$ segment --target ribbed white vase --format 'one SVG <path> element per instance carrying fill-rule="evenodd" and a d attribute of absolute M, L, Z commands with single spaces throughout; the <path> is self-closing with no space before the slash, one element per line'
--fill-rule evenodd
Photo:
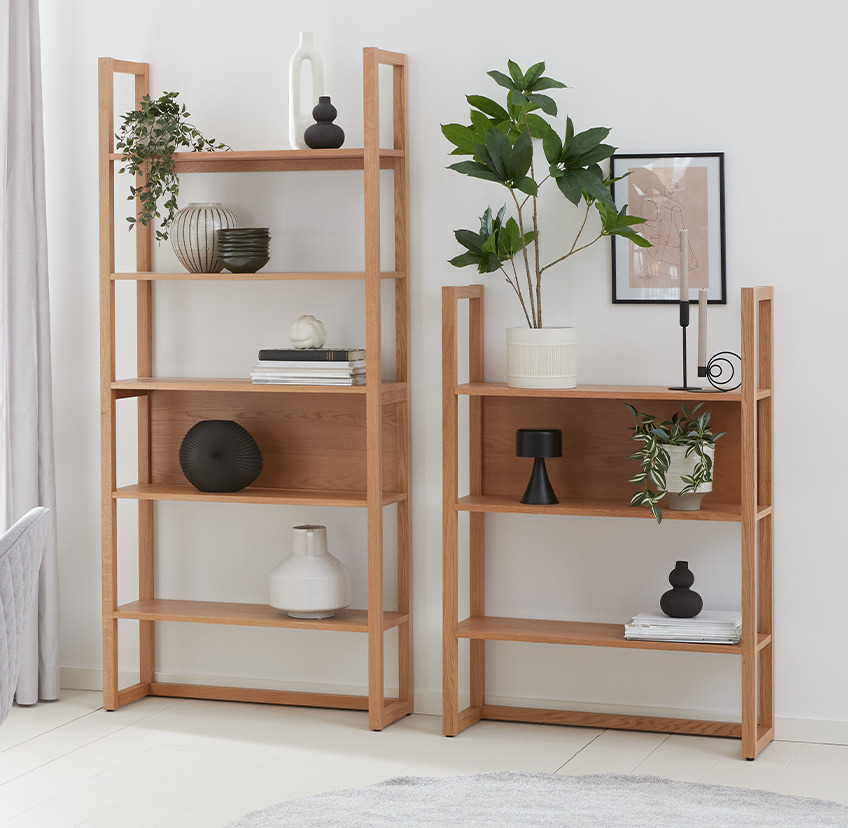
<path fill-rule="evenodd" d="M 270 573 L 270 605 L 286 611 L 293 618 L 317 619 L 332 617 L 335 611 L 349 606 L 352 602 L 351 574 L 349 569 L 327 551 L 326 525 L 303 525 L 293 527 L 293 553 Z"/>
<path fill-rule="evenodd" d="M 217 245 L 216 230 L 221 229 L 238 228 L 238 222 L 232 212 L 219 203 L 192 203 L 177 212 L 170 229 L 169 234 L 174 251 L 181 264 L 190 272 L 201 273 L 216 273 L 222 271 L 224 266 L 217 257 Z"/>
<path fill-rule="evenodd" d="M 570 388 L 577 386 L 577 333 L 574 327 L 563 327 L 523 328 L 507 328 L 507 383 L 509 387 L 524 388 Z"/>
<path fill-rule="evenodd" d="M 700 485 L 696 492 L 689 492 L 683 495 L 678 494 L 688 485 L 680 478 L 684 475 L 691 476 L 700 458 L 694 451 L 689 457 L 685 457 L 688 446 L 664 445 L 663 447 L 668 453 L 670 462 L 666 475 L 668 499 L 665 505 L 670 509 L 684 511 L 694 511 L 699 510 L 704 495 L 712 491 L 712 481 Z M 704 453 L 714 460 L 715 446 L 705 446 Z"/>

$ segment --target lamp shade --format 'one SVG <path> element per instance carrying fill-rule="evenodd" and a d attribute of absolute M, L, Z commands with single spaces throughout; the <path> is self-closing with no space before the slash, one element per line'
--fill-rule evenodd
<path fill-rule="evenodd" d="M 516 455 L 520 457 L 541 457 L 545 458 L 562 456 L 562 432 L 558 429 L 517 429 L 516 434 Z"/>

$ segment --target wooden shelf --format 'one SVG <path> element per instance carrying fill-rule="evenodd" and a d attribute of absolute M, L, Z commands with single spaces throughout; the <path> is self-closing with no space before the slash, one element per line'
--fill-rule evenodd
<path fill-rule="evenodd" d="M 158 501 L 202 501 L 240 503 L 259 503 L 285 505 L 306 505 L 352 507 L 368 507 L 366 492 L 325 491 L 311 490 L 292 490 L 251 487 L 232 493 L 208 493 L 197 490 L 189 484 L 171 485 L 149 483 L 130 485 L 118 488 L 113 493 L 113 498 Z M 385 493 L 381 502 L 383 506 L 407 501 L 407 493 Z"/>
<path fill-rule="evenodd" d="M 368 728 L 378 731 L 412 711 L 414 694 L 412 652 L 411 422 L 410 379 L 411 372 L 407 57 L 368 46 L 362 53 L 363 146 L 326 150 L 264 150 L 174 153 L 176 173 L 354 171 L 353 175 L 320 179 L 327 187 L 341 181 L 357 185 L 364 214 L 361 226 L 364 256 L 345 265 L 360 270 L 239 273 L 154 272 L 154 224 L 134 224 L 135 258 L 132 264 L 116 265 L 116 247 L 116 191 L 131 182 L 118 174 L 125 156 L 115 151 L 115 73 L 133 75 L 136 108 L 149 93 L 150 64 L 103 58 L 98 60 L 99 112 L 99 270 L 100 336 L 103 706 L 109 711 L 148 695 L 156 695 L 368 710 Z M 359 563 L 359 576 L 367 580 L 366 608 L 340 611 L 329 619 L 296 619 L 266 605 L 158 599 L 157 594 L 157 500 L 364 508 L 362 531 L 367 558 Z M 363 386 L 253 384 L 246 364 L 241 378 L 154 377 L 154 304 L 169 300 L 155 285 L 170 281 L 194 283 L 193 291 L 215 282 L 358 282 L 364 293 L 364 347 L 368 354 L 368 382 Z M 366 635 L 367 694 L 360 696 L 162 683 L 156 680 L 156 621 L 360 632 Z M 178 459 L 185 435 L 201 420 L 235 421 L 247 431 L 261 451 L 262 467 L 254 485 L 233 493 L 203 493 L 188 483 Z M 135 331 L 135 378 L 116 377 L 115 345 L 124 312 L 116 312 L 116 282 L 135 282 Z M 126 533 L 118 531 L 120 500 L 137 500 L 137 542 L 131 550 L 138 579 L 137 601 L 118 606 L 118 573 Z M 118 420 L 130 406 L 117 401 L 131 397 L 136 411 L 137 484 L 117 486 Z M 118 618 L 137 622 L 138 682 L 130 687 L 119 687 Z M 381 65 L 391 68 L 391 147 L 380 147 Z M 395 541 L 390 548 L 393 566 L 385 566 L 384 507 L 394 503 Z M 394 281 L 392 319 L 384 320 L 382 280 Z M 388 226 L 394 241 L 391 260 L 381 263 L 380 232 Z M 396 666 L 398 698 L 386 698 L 387 662 Z M 394 362 L 394 382 L 382 382 L 382 360 Z M 383 169 L 393 178 L 389 198 L 384 200 Z M 394 586 L 387 587 L 384 572 L 394 567 Z M 397 611 L 385 611 L 389 589 Z M 397 647 L 397 658 L 386 659 L 386 646 Z M 227 510 L 217 510 L 212 518 L 224 521 Z"/>
<path fill-rule="evenodd" d="M 216 273 L 202 273 L 180 272 L 171 273 L 149 272 L 133 272 L 111 273 L 109 277 L 113 280 L 149 281 L 287 281 L 332 280 L 362 281 L 367 278 L 366 272 L 335 272 L 308 271 L 304 272 L 273 272 L 239 273 L 222 272 Z M 389 271 L 380 273 L 380 278 L 389 280 L 405 279 L 406 273 L 402 271 Z"/>
<path fill-rule="evenodd" d="M 362 147 L 318 150 L 264 150 L 244 151 L 176 152 L 172 155 L 177 174 L 209 172 L 263 172 L 364 170 L 366 152 Z M 405 159 L 405 150 L 380 148 L 378 152 L 380 169 L 392 169 L 397 159 Z M 109 153 L 109 161 L 123 161 L 125 157 L 122 153 Z"/>
<path fill-rule="evenodd" d="M 361 609 L 346 609 L 337 611 L 333 617 L 324 619 L 299 619 L 290 617 L 284 611 L 262 604 L 194 601 L 161 599 L 138 600 L 119 606 L 113 614 L 113 618 L 156 621 L 308 629 L 368 633 L 368 611 Z M 385 631 L 408 621 L 408 616 L 395 612 L 384 611 L 382 629 Z"/>
<path fill-rule="evenodd" d="M 624 639 L 624 623 L 597 623 L 487 616 L 483 617 L 469 617 L 457 624 L 457 637 L 479 640 L 489 640 L 638 649 L 661 650 L 741 655 L 742 643 L 733 645 L 652 641 L 633 641 Z"/>
<path fill-rule="evenodd" d="M 483 285 L 443 287 L 443 732 L 452 737 L 481 719 L 487 719 L 728 736 L 741 739 L 742 756 L 753 760 L 774 736 L 773 603 L 773 289 L 769 287 L 741 289 L 741 389 L 695 393 L 654 386 L 581 385 L 567 389 L 523 389 L 484 381 Z M 655 519 L 649 509 L 629 507 L 634 490 L 628 479 L 635 473 L 632 437 L 633 420 L 623 403 L 631 402 L 662 420 L 671 417 L 683 404 L 707 403 L 713 429 L 724 433 L 713 474 L 712 487 L 698 511 L 674 511 L 662 500 L 663 520 L 728 522 L 740 524 L 742 640 L 736 645 L 626 640 L 622 623 L 614 624 L 487 616 L 486 611 L 487 568 L 486 513 Z M 740 656 L 741 694 L 740 723 L 492 705 L 486 699 L 487 640 L 733 655 Z M 548 507 L 519 502 L 530 475 L 531 463 L 515 454 L 516 430 L 530 427 L 560 430 L 563 455 L 547 463 L 547 472 L 559 502 Z M 460 620 L 460 512 L 467 513 L 467 618 Z M 460 641 L 467 638 L 469 704 L 460 709 Z M 467 347 L 458 349 L 458 303 L 467 301 Z M 460 493 L 460 447 L 467 446 L 467 482 Z M 467 421 L 460 441 L 459 398 L 467 398 Z M 467 383 L 459 383 L 459 354 L 467 352 Z"/>
<path fill-rule="evenodd" d="M 195 391 L 292 394 L 318 394 L 365 395 L 368 386 L 280 385 L 253 383 L 250 379 L 234 378 L 134 378 L 115 381 L 110 384 L 119 397 L 136 396 L 140 393 L 151 391 Z M 384 402 L 394 402 L 406 399 L 408 392 L 408 382 L 384 382 L 379 385 Z"/>
<path fill-rule="evenodd" d="M 531 505 L 521 503 L 518 496 L 510 497 L 495 495 L 470 495 L 458 499 L 455 507 L 459 511 L 497 513 L 571 515 L 611 517 L 654 518 L 650 511 L 644 508 L 631 508 L 627 502 L 608 500 L 587 500 L 574 499 L 547 506 Z M 700 510 L 691 512 L 671 510 L 664 506 L 663 511 L 663 519 L 709 521 L 741 522 L 741 506 L 737 504 L 715 504 L 705 501 Z"/>
<path fill-rule="evenodd" d="M 487 396 L 529 398 L 599 399 L 622 400 L 654 400 L 685 401 L 693 406 L 701 402 L 716 401 L 741 403 L 742 398 L 741 391 L 732 391 L 724 392 L 716 391 L 697 393 L 675 391 L 659 386 L 627 386 L 579 385 L 575 388 L 559 389 L 526 389 L 509 387 L 504 383 L 476 382 L 460 384 L 455 387 L 455 394 L 470 396 Z M 761 399 L 771 396 L 771 389 L 757 389 L 756 398 Z"/>

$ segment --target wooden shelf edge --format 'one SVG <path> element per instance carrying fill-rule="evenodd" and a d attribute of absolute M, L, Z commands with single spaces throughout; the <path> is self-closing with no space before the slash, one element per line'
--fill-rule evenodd
<path fill-rule="evenodd" d="M 113 612 L 113 618 L 123 619 L 170 622 L 214 624 L 233 626 L 252 626 L 364 633 L 368 633 L 368 611 L 361 609 L 338 610 L 333 617 L 324 619 L 301 619 L 289 617 L 284 611 L 264 604 L 194 601 L 167 599 L 147 599 L 128 603 L 120 606 Z M 386 631 L 409 621 L 409 615 L 384 610 L 382 630 Z"/>
<path fill-rule="evenodd" d="M 697 401 L 720 401 L 741 402 L 741 391 L 719 392 L 705 392 L 694 395 L 688 392 L 671 390 L 665 387 L 655 386 L 581 385 L 572 388 L 560 389 L 526 389 L 509 387 L 504 383 L 483 382 L 457 384 L 454 391 L 457 395 L 480 396 L 495 396 L 529 398 L 537 397 L 544 398 L 599 399 L 628 401 L 632 399 L 693 401 L 697 396 Z"/>
<path fill-rule="evenodd" d="M 484 704 L 482 708 L 482 718 L 492 720 L 591 727 L 712 736 L 741 739 L 742 731 L 741 723 L 735 722 L 602 713 L 540 708 L 516 707 Z"/>
<path fill-rule="evenodd" d="M 296 491 L 264 488 L 247 488 L 235 493 L 207 493 L 198 490 L 188 484 L 181 485 L 134 484 L 121 487 L 113 491 L 112 497 L 118 499 L 218 502 L 241 503 L 263 503 L 283 505 L 312 505 L 361 508 L 369 506 L 365 492 L 360 493 L 301 490 Z M 380 505 L 385 506 L 405 501 L 408 496 L 405 492 L 384 494 Z"/>
<path fill-rule="evenodd" d="M 172 273 L 158 272 L 123 272 L 110 274 L 110 280 L 154 281 L 158 280 L 169 281 L 279 281 L 283 280 L 304 281 L 335 280 L 362 281 L 367 278 L 366 272 L 325 272 L 317 271 L 295 272 L 260 272 L 253 273 L 232 273 L 228 272 L 206 273 L 176 272 Z M 381 279 L 391 280 L 404 279 L 407 274 L 402 271 L 385 271 L 380 274 Z"/>
<path fill-rule="evenodd" d="M 572 500 L 544 506 L 521 503 L 517 495 L 513 498 L 499 495 L 468 495 L 458 499 L 455 504 L 456 511 L 496 513 L 537 514 L 654 519 L 649 509 L 631 507 L 616 500 Z M 741 506 L 734 504 L 711 504 L 696 511 L 678 511 L 663 508 L 663 520 L 717 521 L 728 522 L 742 522 Z"/>
<path fill-rule="evenodd" d="M 170 697 L 244 702 L 332 708 L 364 711 L 368 709 L 368 696 L 360 696 L 272 690 L 208 685 L 153 682 L 150 686 L 150 695 Z"/>
<path fill-rule="evenodd" d="M 574 646 L 592 646 L 630 649 L 692 652 L 739 656 L 742 652 L 741 644 L 711 644 L 707 643 L 628 640 L 624 638 L 624 624 L 563 621 L 554 620 L 485 616 L 481 617 L 469 617 L 458 623 L 455 633 L 456 637 L 469 639 L 554 644 Z"/>
<path fill-rule="evenodd" d="M 370 385 L 352 386 L 318 385 L 280 385 L 255 383 L 246 378 L 147 377 L 129 378 L 113 381 L 111 387 L 117 399 L 145 395 L 150 391 L 195 391 L 252 393 L 329 394 L 365 395 Z M 407 398 L 409 391 L 409 383 L 387 381 L 379 383 L 381 395 L 384 403 L 403 401 Z"/>

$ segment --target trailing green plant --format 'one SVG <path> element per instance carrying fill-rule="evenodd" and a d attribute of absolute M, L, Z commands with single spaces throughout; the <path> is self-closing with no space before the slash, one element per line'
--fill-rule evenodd
<path fill-rule="evenodd" d="M 185 106 L 177 101 L 178 92 L 164 92 L 158 99 L 152 100 L 148 94 L 143 97 L 139 108 L 123 115 L 116 137 L 116 149 L 124 155 L 125 165 L 119 171 L 143 176 L 143 182 L 138 186 L 131 185 L 128 200 L 139 200 L 138 216 L 127 217 L 131 231 L 138 221 L 145 226 L 156 218 L 161 219 L 156 235 L 157 240 L 162 241 L 168 239 L 168 230 L 178 208 L 179 180 L 174 167 L 173 154 L 179 147 L 186 147 L 193 151 L 229 150 L 229 146 L 204 137 L 187 119 L 190 115 Z M 163 216 L 157 206 L 163 197 L 167 199 L 162 204 Z"/>
<path fill-rule="evenodd" d="M 631 439 L 641 444 L 638 451 L 630 455 L 628 459 L 638 459 L 642 469 L 627 482 L 644 487 L 634 494 L 630 502 L 630 506 L 648 506 L 659 524 L 662 520 L 662 512 L 658 502 L 667 494 L 667 474 L 670 462 L 669 454 L 664 446 L 687 446 L 685 457 L 697 454 L 698 460 L 691 475 L 681 475 L 681 479 L 686 485 L 678 495 L 695 492 L 704 484 L 712 481 L 713 460 L 706 450 L 727 432 L 713 434 L 709 426 L 710 412 L 697 414 L 703 403 L 697 405 L 690 411 L 685 404 L 681 404 L 681 411 L 674 414 L 671 419 L 661 422 L 654 416 L 638 412 L 633 405 L 624 404 L 634 417 L 641 420 L 631 428 L 633 434 Z"/>
<path fill-rule="evenodd" d="M 507 90 L 505 106 L 483 95 L 466 95 L 471 108 L 470 125 L 442 124 L 442 132 L 455 148 L 451 154 L 472 156 L 447 167 L 465 175 L 494 182 L 508 190 L 517 214 L 504 222 L 506 204 L 494 216 L 490 207 L 480 219 L 480 231 L 456 230 L 455 238 L 467 251 L 449 261 L 456 267 L 475 265 L 479 273 L 501 272 L 517 296 L 530 328 L 542 327 L 542 276 L 547 270 L 603 238 L 617 234 L 644 248 L 652 245 L 632 228 L 645 220 L 626 214 L 626 206 L 617 212 L 610 190 L 614 179 L 605 176 L 600 166 L 617 149 L 603 142 L 611 130 L 600 126 L 576 134 L 571 119 L 567 117 L 563 138 L 541 114 L 557 117 L 557 103 L 542 91 L 566 87 L 564 83 L 544 75 L 545 62 L 536 63 L 525 72 L 510 59 L 508 75 L 493 69 L 487 73 L 499 86 Z M 576 207 L 585 206 L 582 223 L 570 247 L 547 263 L 542 264 L 537 204 L 539 189 L 547 182 L 553 182 L 564 197 Z M 540 139 L 547 172 L 537 179 L 533 139 Z M 600 227 L 591 241 L 583 237 L 593 208 L 600 218 Z M 520 253 L 521 265 L 515 265 Z"/>

